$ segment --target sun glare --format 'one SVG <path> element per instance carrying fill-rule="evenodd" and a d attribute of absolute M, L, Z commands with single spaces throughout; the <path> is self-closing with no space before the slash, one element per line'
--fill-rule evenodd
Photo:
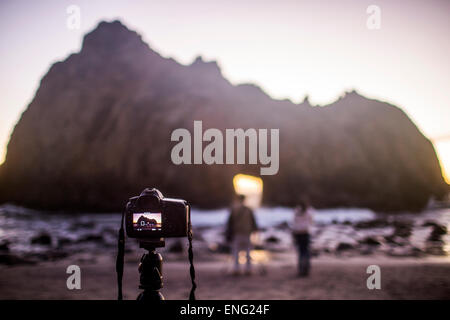
<path fill-rule="evenodd" d="M 450 139 L 445 139 L 447 140 L 439 141 L 435 141 L 434 143 L 440 162 L 443 176 L 446 181 L 446 182 L 450 184 Z"/>
<path fill-rule="evenodd" d="M 233 179 L 233 183 L 236 194 L 241 194 L 246 196 L 246 205 L 255 208 L 259 206 L 262 198 L 263 182 L 261 178 L 254 176 L 242 174 L 236 174 Z"/>
<path fill-rule="evenodd" d="M 234 176 L 233 181 L 234 188 L 237 194 L 243 194 L 245 195 L 261 193 L 262 191 L 263 183 L 261 178 L 249 175 L 241 174 L 236 174 L 238 175 Z"/>

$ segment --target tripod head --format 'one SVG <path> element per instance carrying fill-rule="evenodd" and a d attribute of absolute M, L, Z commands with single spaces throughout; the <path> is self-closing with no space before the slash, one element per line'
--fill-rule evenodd
<path fill-rule="evenodd" d="M 145 249 L 149 251 L 152 251 L 157 248 L 161 247 L 165 247 L 165 240 L 164 238 L 160 238 L 158 239 L 148 239 L 140 241 L 139 242 L 139 247 Z"/>

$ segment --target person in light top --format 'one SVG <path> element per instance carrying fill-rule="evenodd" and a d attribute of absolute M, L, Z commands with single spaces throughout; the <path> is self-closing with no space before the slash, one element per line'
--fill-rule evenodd
<path fill-rule="evenodd" d="M 313 210 L 310 206 L 306 198 L 302 198 L 299 202 L 299 204 L 294 210 L 294 217 L 292 225 L 292 231 L 293 235 L 298 251 L 298 277 L 304 277 L 308 276 L 310 269 L 310 233 L 313 222 Z"/>

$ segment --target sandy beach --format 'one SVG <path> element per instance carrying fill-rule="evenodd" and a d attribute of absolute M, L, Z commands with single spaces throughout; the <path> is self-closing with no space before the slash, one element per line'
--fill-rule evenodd
<path fill-rule="evenodd" d="M 450 258 L 396 258 L 369 256 L 371 257 L 318 257 L 312 261 L 312 274 L 307 278 L 295 278 L 295 257 L 293 253 L 283 253 L 278 256 L 273 254 L 269 262 L 255 266 L 253 274 L 249 276 L 233 276 L 228 272 L 231 266 L 227 255 L 222 255 L 210 262 L 200 257 L 196 264 L 198 290 L 197 299 L 249 299 L 253 300 L 266 299 L 450 299 Z M 116 299 L 117 290 L 114 257 L 110 255 L 88 255 L 84 254 L 53 262 L 46 262 L 35 265 L 2 266 L 0 270 L 0 299 Z M 187 262 L 182 254 L 172 256 L 165 262 L 163 271 L 164 279 L 164 287 L 162 291 L 166 299 L 187 299 L 190 288 L 190 281 Z M 126 260 L 124 280 L 124 299 L 135 299 L 139 292 L 137 267 L 139 256 L 135 253 L 127 255 Z M 81 267 L 81 290 L 68 290 L 66 286 L 66 267 L 75 263 Z M 381 290 L 369 290 L 366 285 L 367 278 L 366 267 L 375 263 L 381 267 Z"/>
<path fill-rule="evenodd" d="M 232 264 L 229 248 L 223 241 L 223 219 L 228 213 L 224 210 L 194 213 L 194 249 L 199 299 L 438 299 L 450 299 L 450 236 L 447 231 L 450 218 L 450 210 L 446 209 L 425 212 L 420 215 L 383 216 L 362 210 L 345 210 L 323 211 L 317 214 L 316 223 L 312 231 L 312 272 L 308 278 L 296 278 L 296 252 L 287 224 L 291 218 L 289 209 L 261 209 L 256 215 L 262 227 L 255 240 L 255 249 L 251 253 L 254 266 L 251 277 L 231 275 Z M 2 237 L 0 244 L 0 299 L 117 299 L 117 288 L 115 266 L 115 257 L 117 250 L 117 231 L 120 215 L 48 215 L 16 207 L 3 207 L 0 214 L 3 218 Z M 159 248 L 164 260 L 163 272 L 164 284 L 162 292 L 167 299 L 187 299 L 190 288 L 189 267 L 187 259 L 187 241 L 168 237 L 165 248 Z M 145 251 L 139 247 L 136 241 L 128 238 L 126 246 L 124 281 L 124 299 L 135 299 L 140 292 L 137 267 L 141 256 Z M 66 284 L 69 275 L 65 272 L 69 265 L 78 265 L 81 270 L 81 290 L 68 290 Z M 366 283 L 369 276 L 366 271 L 369 265 L 378 265 L 381 269 L 381 290 L 369 290 Z M 32 226 L 25 231 L 19 227 L 25 224 Z"/>

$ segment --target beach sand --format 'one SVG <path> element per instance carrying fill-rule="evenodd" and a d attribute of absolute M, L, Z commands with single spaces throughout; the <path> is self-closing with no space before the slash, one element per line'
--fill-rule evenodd
<path fill-rule="evenodd" d="M 200 258 L 196 265 L 198 289 L 196 293 L 198 299 L 249 299 L 253 300 L 266 299 L 450 299 L 450 258 L 397 258 L 370 256 L 347 257 L 321 256 L 312 260 L 312 272 L 308 278 L 296 278 L 295 257 L 293 253 L 278 254 L 273 254 L 269 262 L 255 266 L 253 274 L 249 276 L 232 276 L 229 272 L 232 266 L 228 256 L 223 254 L 210 261 Z M 114 255 L 81 255 L 54 262 L 46 262 L 35 265 L 0 266 L 0 299 L 116 299 L 117 290 Z M 183 254 L 164 262 L 164 287 L 161 291 L 167 299 L 187 299 L 190 288 L 188 264 Z M 137 266 L 139 259 L 138 253 L 127 254 L 126 259 L 124 281 L 124 299 L 135 299 L 139 292 Z M 68 290 L 66 286 L 66 267 L 75 263 L 81 267 L 81 290 Z M 366 274 L 367 265 L 378 264 L 381 269 L 381 290 L 369 290 L 365 283 L 370 274 Z"/>

